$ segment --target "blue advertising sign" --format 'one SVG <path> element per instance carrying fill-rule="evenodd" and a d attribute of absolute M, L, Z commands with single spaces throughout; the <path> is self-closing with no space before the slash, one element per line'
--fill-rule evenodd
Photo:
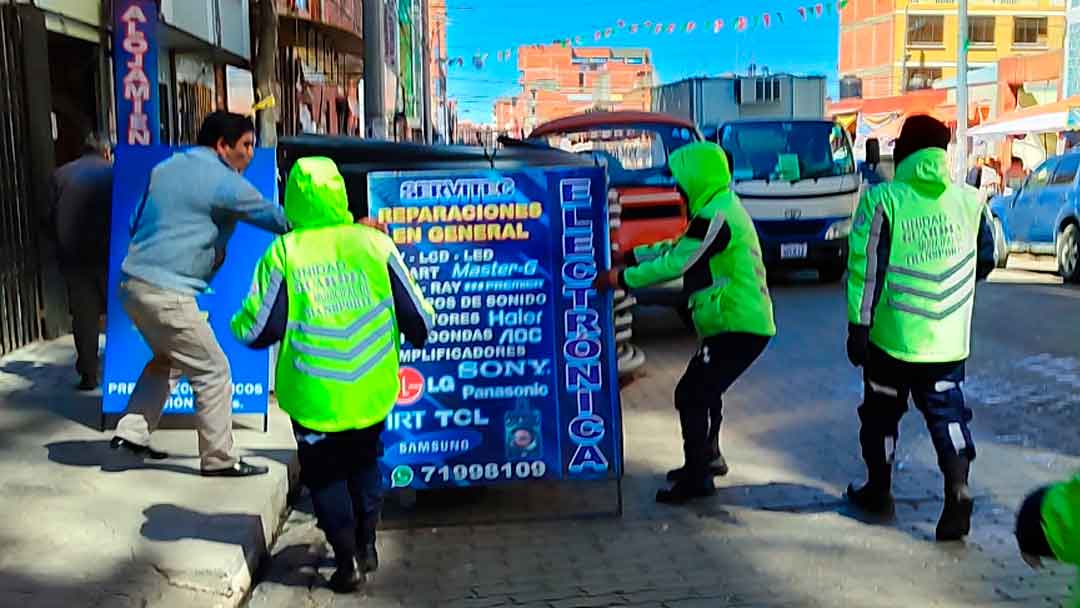
<path fill-rule="evenodd" d="M 507 171 L 387 172 L 368 175 L 370 214 L 387 225 L 415 279 L 436 310 L 436 326 L 424 348 L 402 347 L 399 401 L 387 420 L 382 465 L 391 487 L 416 489 L 491 484 L 537 479 L 580 480 L 611 479 L 621 477 L 621 417 L 616 370 L 611 294 L 598 294 L 592 286 L 600 268 L 605 267 L 610 253 L 605 172 L 598 168 L 541 168 Z"/>
<path fill-rule="evenodd" d="M 118 141 L 129 146 L 145 146 L 158 145 L 160 138 L 160 128 L 158 94 L 158 12 L 156 0 L 113 0 L 113 25 L 114 73 Z"/>
<path fill-rule="evenodd" d="M 124 310 L 120 297 L 121 266 L 130 242 L 130 222 L 133 211 L 146 190 L 151 169 L 180 149 L 168 147 L 132 147 L 120 145 L 117 150 L 114 171 L 114 189 L 111 222 L 105 365 L 103 388 L 103 414 L 123 413 L 143 368 L 152 357 L 151 351 Z M 225 262 L 211 283 L 209 291 L 197 297 L 200 309 L 208 315 L 209 322 L 230 363 L 234 383 L 233 410 L 234 414 L 266 414 L 269 388 L 268 351 L 249 349 L 233 339 L 228 323 L 247 294 L 257 261 L 272 241 L 274 235 L 240 223 L 230 241 Z M 273 150 L 256 149 L 255 157 L 244 176 L 269 200 L 276 200 L 276 158 Z M 188 380 L 182 379 L 169 396 L 164 410 L 166 414 L 189 414 L 194 412 L 194 395 Z"/>

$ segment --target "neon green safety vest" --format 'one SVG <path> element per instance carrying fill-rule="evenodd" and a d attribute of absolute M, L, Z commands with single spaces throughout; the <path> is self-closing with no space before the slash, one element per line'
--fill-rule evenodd
<path fill-rule="evenodd" d="M 276 366 L 276 395 L 282 409 L 303 426 L 317 431 L 330 432 L 366 428 L 385 420 L 397 399 L 400 337 L 395 315 L 388 263 L 404 267 L 393 241 L 380 231 L 353 223 L 348 204 L 344 181 L 333 162 L 325 158 L 300 158 L 291 172 L 286 191 L 285 211 L 294 231 L 276 239 L 257 265 L 252 290 L 231 322 L 232 331 L 242 342 L 251 343 L 263 330 L 280 289 L 287 289 L 288 321 Z M 430 306 L 420 297 L 426 313 L 431 314 Z M 411 290 L 420 294 L 409 278 Z"/>
<path fill-rule="evenodd" d="M 968 357 L 977 268 L 978 236 L 983 209 L 973 188 L 950 184 L 945 150 L 931 147 L 914 153 L 898 165 L 894 182 L 878 186 L 864 194 L 857 209 L 849 239 L 848 319 L 852 323 L 871 327 L 870 341 L 896 359 L 917 363 L 960 361 Z"/>
<path fill-rule="evenodd" d="M 772 302 L 767 286 L 759 239 L 751 218 L 730 188 L 731 176 L 726 156 L 722 148 L 713 143 L 698 142 L 684 146 L 671 154 L 669 164 L 672 175 L 687 195 L 691 215 L 686 231 L 678 239 L 634 248 L 630 267 L 623 272 L 622 281 L 630 288 L 639 288 L 669 281 L 682 277 L 696 331 L 703 338 L 729 332 L 739 332 L 767 336 L 776 335 Z"/>

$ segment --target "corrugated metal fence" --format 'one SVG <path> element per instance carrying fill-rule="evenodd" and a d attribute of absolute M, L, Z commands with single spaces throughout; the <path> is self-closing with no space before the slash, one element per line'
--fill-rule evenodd
<path fill-rule="evenodd" d="M 0 355 L 8 352 L 41 338 L 39 268 L 36 220 L 31 203 L 25 99 L 23 95 L 25 74 L 19 56 L 22 38 L 15 6 L 0 6 Z"/>

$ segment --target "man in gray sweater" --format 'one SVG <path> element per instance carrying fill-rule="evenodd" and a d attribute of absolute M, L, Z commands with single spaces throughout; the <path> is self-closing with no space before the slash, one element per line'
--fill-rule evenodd
<path fill-rule="evenodd" d="M 237 457 L 233 442 L 231 422 L 233 385 L 228 361 L 195 297 L 205 291 L 224 260 L 226 247 L 239 220 L 281 235 L 289 229 L 280 206 L 263 198 L 253 185 L 241 176 L 254 156 L 254 125 L 248 117 L 216 111 L 206 118 L 198 135 L 198 146 L 174 155 L 153 169 L 146 194 L 131 216 L 131 243 L 122 266 L 124 307 L 154 355 L 141 374 L 110 446 L 125 450 L 141 458 L 164 459 L 168 455 L 150 448 L 150 434 L 159 422 L 165 402 L 179 378 L 186 375 L 194 391 L 202 475 L 240 477 L 267 473 L 268 468 L 245 463 Z"/>

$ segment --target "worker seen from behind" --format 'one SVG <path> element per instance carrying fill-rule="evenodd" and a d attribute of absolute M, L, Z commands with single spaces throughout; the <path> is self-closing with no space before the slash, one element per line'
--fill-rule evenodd
<path fill-rule="evenodd" d="M 1041 567 L 1044 558 L 1080 566 L 1080 473 L 1071 479 L 1046 486 L 1030 494 L 1024 501 L 1018 514 L 1015 534 L 1025 562 L 1036 568 Z M 1080 608 L 1080 587 L 1075 587 L 1073 603 L 1069 606 Z"/>
<path fill-rule="evenodd" d="M 382 484 L 377 461 L 382 451 L 380 435 L 398 394 L 399 344 L 401 334 L 414 346 L 422 347 L 432 327 L 433 312 L 409 274 L 393 241 L 380 230 L 352 222 L 344 181 L 332 159 L 315 157 L 299 159 L 291 170 L 285 194 L 285 213 L 294 231 L 276 239 L 258 263 L 251 291 L 230 325 L 238 340 L 256 349 L 281 342 L 276 370 L 276 395 L 281 408 L 291 416 L 298 449 L 301 482 L 310 489 L 318 523 L 333 548 L 337 568 L 329 583 L 339 593 L 356 590 L 379 565 L 375 542 L 382 501 Z"/>
<path fill-rule="evenodd" d="M 714 143 L 702 142 L 686 145 L 672 154 L 667 165 L 688 204 L 691 216 L 685 233 L 675 240 L 637 248 L 615 261 L 628 267 L 600 274 L 596 287 L 607 290 L 617 285 L 625 289 L 641 288 L 682 277 L 700 346 L 675 390 L 674 401 L 679 414 L 684 446 L 684 466 L 668 473 L 674 486 L 657 491 L 657 502 L 677 504 L 715 493 L 713 474 L 725 474 L 728 469 L 719 445 L 723 393 L 759 357 L 776 331 L 759 241 L 752 222 L 731 188 L 730 160 L 723 149 Z"/>
<path fill-rule="evenodd" d="M 945 505 L 935 532 L 938 541 L 959 540 L 969 532 L 973 501 L 968 486 L 969 469 L 976 452 L 968 425 L 972 417 L 961 390 L 969 351 L 970 331 L 976 280 L 985 278 L 994 267 L 992 234 L 975 188 L 950 183 L 947 150 L 951 133 L 945 125 L 929 116 L 914 116 L 906 121 L 895 146 L 895 180 L 865 192 L 856 211 L 850 243 L 847 295 L 849 327 L 847 349 L 851 364 L 864 367 L 864 400 L 859 410 L 861 425 L 859 439 L 868 474 L 867 483 L 857 489 L 850 485 L 846 497 L 859 508 L 877 515 L 894 514 L 891 477 L 900 420 L 906 410 L 909 394 L 924 415 L 944 478 Z"/>

